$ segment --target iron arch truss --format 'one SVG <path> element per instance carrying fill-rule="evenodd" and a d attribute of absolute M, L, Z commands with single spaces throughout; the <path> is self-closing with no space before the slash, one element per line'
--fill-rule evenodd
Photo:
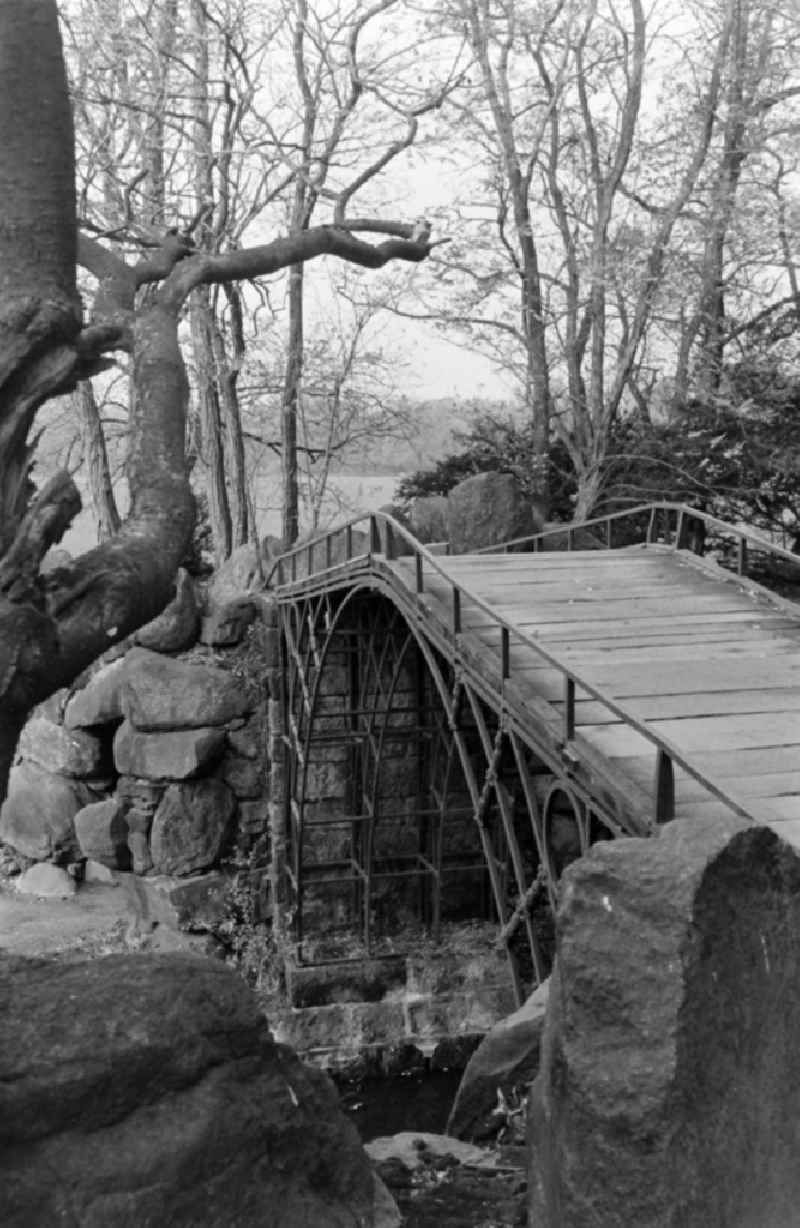
<path fill-rule="evenodd" d="M 549 973 L 553 944 L 553 914 L 561 872 L 593 839 L 610 837 L 624 829 L 613 813 L 605 813 L 569 774 L 560 755 L 531 728 L 522 728 L 499 693 L 491 694 L 454 653 L 449 653 L 397 604 L 391 588 L 371 580 L 340 589 L 326 588 L 280 603 L 284 654 L 289 906 L 299 960 L 336 952 L 335 931 L 357 936 L 364 953 L 396 948 L 420 925 L 437 942 L 445 920 L 479 916 L 495 921 L 519 1001 Z"/>

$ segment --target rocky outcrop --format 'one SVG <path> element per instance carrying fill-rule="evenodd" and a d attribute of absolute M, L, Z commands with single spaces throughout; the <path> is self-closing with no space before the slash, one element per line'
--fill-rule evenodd
<path fill-rule="evenodd" d="M 515 477 L 508 473 L 486 472 L 464 480 L 451 490 L 447 499 L 448 537 L 452 554 L 461 554 L 487 546 L 532 534 L 536 531 L 534 517 L 530 502 L 523 494 Z"/>
<path fill-rule="evenodd" d="M 797 1124 L 800 1114 L 800 860 L 796 850 L 773 831 L 732 818 L 726 821 L 681 821 L 668 824 L 657 839 L 629 839 L 599 844 L 564 873 L 558 923 L 557 956 L 542 1047 L 542 1065 L 531 1097 L 531 1222 L 550 1228 L 631 1228 L 708 1228 L 709 1224 L 737 1228 L 786 1228 L 796 1222 L 800 1196 L 800 1168 L 797 1163 Z"/>
<path fill-rule="evenodd" d="M 516 1104 L 527 1094 L 529 1087 L 539 1068 L 540 1046 L 549 993 L 549 979 L 536 989 L 518 1010 L 491 1028 L 470 1058 L 464 1071 L 447 1124 L 447 1134 L 465 1140 L 484 1140 L 498 1134 L 505 1124 L 504 1114 L 498 1112 L 498 1092 L 510 1104 Z"/>
<path fill-rule="evenodd" d="M 275 609 L 258 595 L 239 596 L 227 604 L 238 612 L 229 629 L 234 639 L 247 633 L 245 641 L 214 652 L 198 647 L 179 659 L 140 646 L 114 649 L 115 657 L 98 662 L 79 680 L 74 693 L 60 692 L 39 708 L 23 732 L 8 797 L 0 819 L 0 838 L 21 856 L 34 860 L 88 860 L 107 869 L 184 876 L 214 867 L 224 850 L 245 856 L 258 844 L 260 865 L 266 864 L 271 751 L 282 744 L 268 733 L 266 685 L 277 669 L 278 647 Z M 154 621 L 145 639 L 166 648 L 169 618 L 192 612 L 189 578 L 179 580 L 176 601 L 164 613 L 160 632 Z M 155 826 L 154 815 L 171 785 L 192 780 L 191 788 L 171 790 Z"/>
<path fill-rule="evenodd" d="M 7 1228 L 54 1224 L 123 1228 L 168 1224 L 173 1228 L 346 1228 L 375 1225 L 375 1184 L 371 1166 L 327 1076 L 303 1066 L 290 1051 L 274 1043 L 250 993 L 238 976 L 219 964 L 188 956 L 132 955 L 68 964 L 0 958 L 0 1141 L 0 1222 Z"/>

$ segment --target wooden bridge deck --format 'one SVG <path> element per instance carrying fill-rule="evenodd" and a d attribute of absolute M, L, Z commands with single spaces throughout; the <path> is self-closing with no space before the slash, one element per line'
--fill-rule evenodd
<path fill-rule="evenodd" d="M 621 710 L 670 747 L 705 779 L 716 784 L 754 819 L 777 827 L 785 837 L 800 843 L 800 611 L 756 586 L 682 551 L 650 546 L 625 550 L 461 555 L 437 558 L 437 572 L 425 570 L 424 593 L 418 598 L 433 619 L 445 617 L 454 584 L 465 592 L 460 623 L 465 640 L 485 646 L 487 668 L 499 661 L 501 629 L 492 615 L 535 643 L 527 644 L 510 634 L 509 677 L 515 692 L 558 710 L 564 703 L 564 671 L 573 673 L 611 702 L 610 706 L 575 687 L 575 737 L 594 749 L 620 778 L 651 795 L 658 747 L 626 719 Z M 675 768 L 675 816 L 730 814 L 730 807 L 684 769 Z M 401 558 L 386 564 L 407 589 L 414 589 L 414 560 Z M 533 644 L 544 649 L 552 660 L 543 660 Z M 492 612 L 468 600 L 471 593 Z"/>

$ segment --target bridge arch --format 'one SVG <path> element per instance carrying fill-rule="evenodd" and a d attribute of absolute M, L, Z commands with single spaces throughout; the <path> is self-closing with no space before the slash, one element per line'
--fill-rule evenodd
<path fill-rule="evenodd" d="M 519 1001 L 549 972 L 553 945 L 553 915 L 564 860 L 556 839 L 566 798 L 574 814 L 579 852 L 587 848 L 592 830 L 614 834 L 614 819 L 590 814 L 567 770 L 530 730 L 520 729 L 501 697 L 483 688 L 456 652 L 447 652 L 409 612 L 390 585 L 370 576 L 345 588 L 303 593 L 280 607 L 285 685 L 286 824 L 289 835 L 288 883 L 298 958 L 335 957 L 337 931 L 351 947 L 354 937 L 365 952 L 380 952 L 388 941 L 395 950 L 401 925 L 407 940 L 419 927 L 437 941 L 447 920 L 481 917 L 496 924 Z"/>

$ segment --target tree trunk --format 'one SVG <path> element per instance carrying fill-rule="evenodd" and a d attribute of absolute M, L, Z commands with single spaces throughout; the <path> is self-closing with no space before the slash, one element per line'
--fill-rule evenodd
<path fill-rule="evenodd" d="M 296 541 L 299 533 L 298 466 L 297 455 L 297 423 L 303 364 L 303 264 L 298 264 L 291 267 L 289 286 L 289 337 L 284 385 L 282 398 L 281 429 L 283 509 L 282 534 L 284 545 L 288 548 Z"/>
<path fill-rule="evenodd" d="M 102 542 L 120 530 L 121 520 L 116 503 L 110 471 L 107 450 L 98 408 L 91 382 L 84 379 L 77 389 L 77 401 L 81 417 L 85 459 L 88 470 L 90 491 L 98 523 L 98 537 Z"/>
<path fill-rule="evenodd" d="M 204 287 L 193 292 L 190 309 L 191 332 L 196 374 L 201 437 L 200 458 L 206 472 L 206 489 L 216 562 L 220 563 L 230 555 L 232 546 L 232 522 L 226 482 L 226 472 L 221 415 L 215 367 L 213 333 L 215 325 L 208 292 Z"/>
<path fill-rule="evenodd" d="M 216 316 L 210 319 L 211 336 L 214 362 L 214 373 L 224 427 L 224 455 L 228 505 L 231 524 L 231 543 L 233 549 L 249 541 L 249 524 L 244 443 L 237 387 L 238 366 L 236 358 L 231 362 L 227 349 L 226 340 Z"/>

